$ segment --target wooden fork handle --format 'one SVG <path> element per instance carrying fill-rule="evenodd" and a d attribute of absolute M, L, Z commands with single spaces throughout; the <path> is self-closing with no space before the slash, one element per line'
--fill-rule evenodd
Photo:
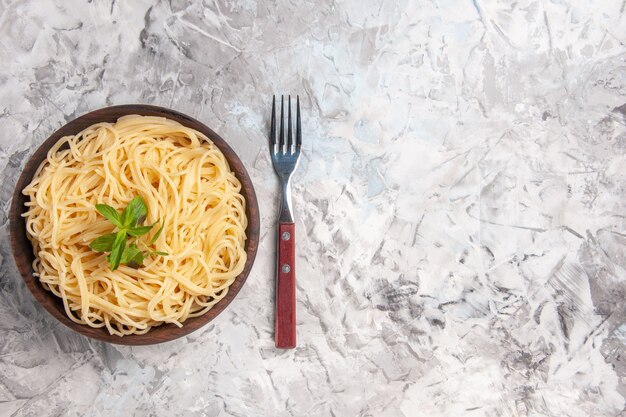
<path fill-rule="evenodd" d="M 295 223 L 279 223 L 278 238 L 278 247 L 276 287 L 276 306 L 275 329 L 275 347 L 285 349 L 295 348 L 296 344 L 296 297 L 295 268 Z"/>

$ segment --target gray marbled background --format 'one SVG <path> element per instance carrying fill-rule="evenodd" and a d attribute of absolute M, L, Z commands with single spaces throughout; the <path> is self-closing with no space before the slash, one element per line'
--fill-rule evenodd
<path fill-rule="evenodd" d="M 0 415 L 5 416 L 435 416 L 618 416 L 625 406 L 626 280 L 626 14 L 623 0 L 590 1 L 524 0 L 514 2 L 481 0 L 305 2 L 239 0 L 219 3 L 171 1 L 5 1 L 0 1 L 0 260 Z M 16 272 L 8 244 L 7 209 L 19 169 L 36 146 L 63 123 L 87 111 L 109 105 L 139 102 L 168 106 L 199 118 L 228 140 L 243 159 L 255 183 L 262 211 L 262 240 L 255 267 L 240 295 L 216 321 L 185 339 L 153 347 L 116 347 L 85 339 L 59 325 L 35 303 Z M 273 349 L 272 316 L 274 243 L 277 185 L 265 147 L 271 93 L 299 93 L 303 99 L 305 151 L 294 189 L 298 230 L 298 349 L 284 352 Z"/>

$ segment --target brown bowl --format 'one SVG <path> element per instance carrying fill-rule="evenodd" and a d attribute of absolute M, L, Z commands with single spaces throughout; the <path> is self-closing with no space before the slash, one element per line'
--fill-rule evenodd
<path fill-rule="evenodd" d="M 108 107 L 91 112 L 71 121 L 52 134 L 47 140 L 40 145 L 28 160 L 17 182 L 14 192 L 9 217 L 11 242 L 14 258 L 23 279 L 32 294 L 43 307 L 64 325 L 86 336 L 111 343 L 127 345 L 143 345 L 154 344 L 172 340 L 188 334 L 202 327 L 221 313 L 236 296 L 243 285 L 250 271 L 256 255 L 259 237 L 259 212 L 257 198 L 250 178 L 242 162 L 223 138 L 202 123 L 182 113 L 165 108 L 148 105 L 134 104 Z M 145 334 L 120 336 L 112 335 L 104 328 L 95 328 L 75 323 L 67 317 L 61 299 L 43 288 L 34 272 L 32 265 L 34 258 L 33 249 L 26 232 L 25 220 L 21 215 L 26 209 L 25 205 L 26 197 L 21 192 L 31 181 L 37 168 L 45 158 L 50 148 L 64 136 L 76 134 L 96 122 L 115 122 L 119 117 L 130 114 L 165 117 L 201 132 L 211 139 L 222 152 L 242 185 L 242 192 L 246 200 L 246 212 L 248 219 L 246 249 L 247 259 L 243 272 L 238 276 L 230 287 L 227 295 L 202 316 L 187 319 L 180 328 L 172 324 L 165 324 L 153 328 Z"/>

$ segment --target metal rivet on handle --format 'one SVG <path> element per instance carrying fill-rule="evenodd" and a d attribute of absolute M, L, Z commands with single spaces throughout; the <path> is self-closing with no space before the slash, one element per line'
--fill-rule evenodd
<path fill-rule="evenodd" d="M 289 232 L 285 231 L 286 232 L 283 232 L 281 236 L 282 240 L 286 241 L 290 240 L 291 236 Z"/>
<path fill-rule="evenodd" d="M 282 272 L 285 273 L 289 273 L 291 270 L 290 266 L 288 264 L 284 264 L 282 267 Z"/>

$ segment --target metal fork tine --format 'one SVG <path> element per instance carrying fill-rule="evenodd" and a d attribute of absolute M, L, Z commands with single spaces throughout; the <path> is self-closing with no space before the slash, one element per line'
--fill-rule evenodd
<path fill-rule="evenodd" d="M 275 100 L 275 96 L 274 94 L 272 101 L 271 125 L 270 128 L 270 142 L 272 149 L 272 153 L 276 153 L 276 117 Z"/>
<path fill-rule="evenodd" d="M 290 153 L 289 154 L 293 153 L 292 150 L 293 141 L 292 128 L 291 106 L 291 102 L 290 95 L 288 97 L 288 113 L 287 124 L 288 122 L 287 129 L 287 144 L 286 153 Z"/>
<path fill-rule="evenodd" d="M 296 152 L 299 152 L 302 144 L 301 125 L 300 109 L 299 98 L 299 94 L 297 97 L 296 119 Z"/>
<path fill-rule="evenodd" d="M 280 123 L 279 134 L 278 149 L 278 153 L 283 153 L 284 151 L 284 142 L 285 144 L 284 135 L 284 100 L 282 94 L 281 97 L 281 106 Z"/>

